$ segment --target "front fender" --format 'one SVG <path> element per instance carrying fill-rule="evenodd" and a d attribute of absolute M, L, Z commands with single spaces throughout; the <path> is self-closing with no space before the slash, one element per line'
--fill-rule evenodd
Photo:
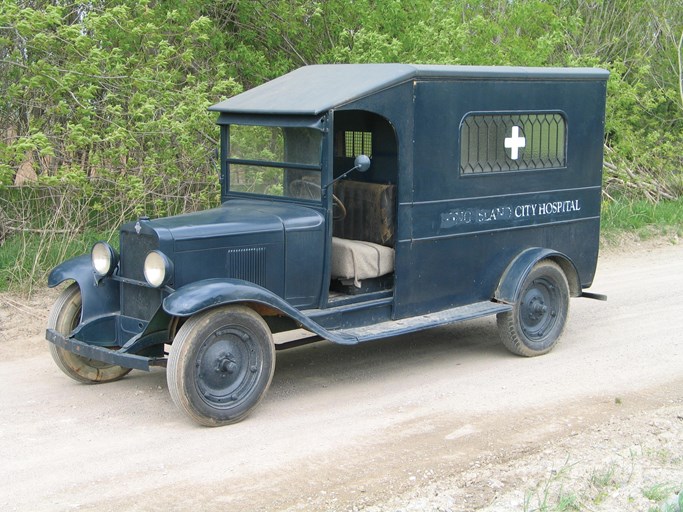
<path fill-rule="evenodd" d="M 119 282 L 106 278 L 97 282 L 92 269 L 90 255 L 82 255 L 63 262 L 52 270 L 48 277 L 48 287 L 52 288 L 67 280 L 75 280 L 79 286 L 82 298 L 82 305 L 81 324 L 100 317 L 118 312 L 120 308 L 119 299 L 120 299 Z"/>
<path fill-rule="evenodd" d="M 89 255 L 82 255 L 63 262 L 54 268 L 50 273 L 48 277 L 48 287 L 52 288 L 67 280 L 74 280 L 81 284 L 87 282 L 94 283 L 94 276 Z"/>
<path fill-rule="evenodd" d="M 238 279 L 212 278 L 191 283 L 180 288 L 166 297 L 163 301 L 162 307 L 170 315 L 182 317 L 187 317 L 216 306 L 247 301 L 271 306 L 289 314 L 290 310 L 297 311 L 285 301 L 268 290 L 252 283 Z"/>
<path fill-rule="evenodd" d="M 562 253 L 548 248 L 528 248 L 514 258 L 503 273 L 494 297 L 497 301 L 510 304 L 514 304 L 518 299 L 522 283 L 535 265 L 542 260 L 548 259 L 553 261 L 559 265 L 567 278 L 571 296 L 581 296 L 581 287 L 578 272 L 572 260 Z"/>
<path fill-rule="evenodd" d="M 243 280 L 226 278 L 213 278 L 195 282 L 184 286 L 168 296 L 163 300 L 162 307 L 170 316 L 187 317 L 208 309 L 219 306 L 238 303 L 255 303 L 268 306 L 276 309 L 300 324 L 306 329 L 324 338 L 341 343 L 351 343 L 344 338 L 329 332 L 281 298 L 265 288 Z"/>

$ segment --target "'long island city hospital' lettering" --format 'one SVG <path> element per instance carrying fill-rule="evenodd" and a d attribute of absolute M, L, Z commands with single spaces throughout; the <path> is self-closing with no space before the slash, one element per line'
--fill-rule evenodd
<path fill-rule="evenodd" d="M 536 217 L 544 217 L 555 215 L 567 214 L 581 211 L 581 203 L 579 199 L 572 200 L 530 203 L 514 205 L 507 205 L 490 208 L 475 208 L 453 209 L 441 214 L 441 229 L 446 229 L 465 224 L 478 224 L 519 219 L 528 219 Z"/>

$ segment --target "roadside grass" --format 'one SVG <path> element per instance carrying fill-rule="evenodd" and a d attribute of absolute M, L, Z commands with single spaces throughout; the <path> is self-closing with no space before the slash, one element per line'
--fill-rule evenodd
<path fill-rule="evenodd" d="M 36 289 L 45 287 L 47 278 L 50 270 L 60 263 L 72 257 L 88 253 L 95 242 L 99 240 L 105 240 L 109 242 L 116 248 L 118 247 L 118 237 L 115 230 L 110 233 L 101 233 L 93 231 L 69 234 L 61 232 L 52 233 L 47 230 L 40 233 L 24 232 L 16 233 L 6 239 L 0 249 L 0 291 L 15 291 L 30 294 Z"/>
<path fill-rule="evenodd" d="M 118 247 L 118 227 L 123 223 L 134 220 L 144 213 L 153 218 L 212 207 L 218 203 L 216 185 L 189 180 L 180 191 L 168 184 L 159 190 L 140 182 L 141 190 L 151 190 L 146 194 L 105 177 L 83 180 L 79 174 L 76 181 L 66 176 L 50 183 L 31 186 L 0 187 L 0 291 L 9 291 L 30 295 L 34 289 L 44 288 L 48 274 L 54 266 L 71 257 L 88 253 L 94 242 L 104 240 Z"/>
<path fill-rule="evenodd" d="M 650 507 L 648 512 L 679 512 L 683 511 L 683 486 L 679 486 L 666 483 L 659 483 L 646 488 L 642 489 L 643 496 L 653 502 L 657 502 L 657 505 Z"/>
<path fill-rule="evenodd" d="M 566 512 L 574 510 L 581 510 L 580 501 L 574 492 L 565 492 L 564 485 L 570 474 L 574 465 L 569 463 L 569 456 L 559 469 L 552 469 L 548 478 L 541 482 L 535 490 L 526 492 L 524 500 L 524 512 L 530 512 L 534 511 L 543 512 Z"/>
<path fill-rule="evenodd" d="M 627 490 L 632 482 L 636 455 L 632 453 L 630 463 L 623 466 L 612 463 L 608 465 L 594 468 L 588 473 L 583 473 L 577 463 L 570 463 L 568 457 L 560 469 L 552 469 L 546 478 L 541 480 L 533 489 L 527 489 L 524 495 L 523 512 L 565 512 L 589 510 L 612 510 L 613 503 L 606 503 L 611 494 L 618 494 Z M 677 485 L 670 482 L 659 482 L 640 488 L 641 494 L 650 504 L 647 512 L 683 512 L 683 485 Z M 628 501 L 637 507 L 630 497 Z"/>
<path fill-rule="evenodd" d="M 632 200 L 624 198 L 617 198 L 616 200 L 602 202 L 601 240 L 603 244 L 610 245 L 618 244 L 626 237 L 633 237 L 637 240 L 647 240 L 657 238 L 667 239 L 673 242 L 683 237 L 683 198 L 670 201 L 662 201 L 655 203 L 644 200 Z"/>
<path fill-rule="evenodd" d="M 599 470 L 594 469 L 589 480 L 594 493 L 592 498 L 592 502 L 597 505 L 603 502 L 608 495 L 610 491 L 619 487 L 619 483 L 616 476 L 616 466 L 611 463 L 608 467 L 599 469 Z"/>
<path fill-rule="evenodd" d="M 132 215 L 133 211 L 123 200 L 114 203 L 107 212 L 95 201 L 96 193 L 93 188 L 71 184 L 63 184 L 59 186 L 11 187 L 0 189 L 0 291 L 11 291 L 30 295 L 36 289 L 45 288 L 48 274 L 56 265 L 69 258 L 89 252 L 93 243 L 100 239 L 113 241 L 118 238 L 116 229 L 108 230 L 107 226 L 115 226 Z M 97 189 L 101 194 L 109 190 L 103 186 Z"/>

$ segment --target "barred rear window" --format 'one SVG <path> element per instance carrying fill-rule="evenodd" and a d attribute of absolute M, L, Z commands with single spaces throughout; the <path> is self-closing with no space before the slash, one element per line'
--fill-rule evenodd
<path fill-rule="evenodd" d="M 518 113 L 500 114 L 476 113 L 467 115 L 461 124 L 460 163 L 460 173 L 466 175 L 484 173 L 525 170 L 562 168 L 566 167 L 566 121 L 562 113 Z"/>

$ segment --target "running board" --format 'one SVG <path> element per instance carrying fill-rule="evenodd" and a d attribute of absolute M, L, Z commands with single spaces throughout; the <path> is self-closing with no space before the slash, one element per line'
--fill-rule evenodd
<path fill-rule="evenodd" d="M 362 342 L 415 332 L 433 327 L 510 311 L 513 306 L 506 304 L 486 301 L 458 307 L 434 313 L 392 321 L 386 321 L 368 326 L 343 329 L 329 330 L 331 340 L 335 341 L 343 339 L 345 344 Z"/>

